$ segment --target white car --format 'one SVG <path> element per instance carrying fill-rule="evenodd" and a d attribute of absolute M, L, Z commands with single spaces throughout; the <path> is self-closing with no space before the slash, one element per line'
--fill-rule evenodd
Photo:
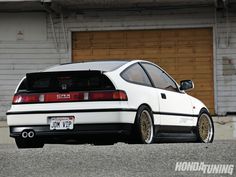
<path fill-rule="evenodd" d="M 85 62 L 70 64 L 58 65 L 37 73 L 28 73 L 21 81 L 16 89 L 11 108 L 7 113 L 7 121 L 10 128 L 10 136 L 15 139 L 18 148 L 37 148 L 42 147 L 46 143 L 80 143 L 103 144 L 111 144 L 120 141 L 131 143 L 140 143 L 149 144 L 164 139 L 172 138 L 178 140 L 186 138 L 195 141 L 207 143 L 212 142 L 214 137 L 214 128 L 212 120 L 207 108 L 201 101 L 186 94 L 185 91 L 194 88 L 192 80 L 181 81 L 179 86 L 174 79 L 158 66 L 150 62 L 141 60 L 135 60 L 133 61 L 107 61 Z"/>

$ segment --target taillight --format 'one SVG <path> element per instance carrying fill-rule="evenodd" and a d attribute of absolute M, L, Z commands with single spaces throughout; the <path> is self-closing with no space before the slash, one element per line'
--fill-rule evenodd
<path fill-rule="evenodd" d="M 114 91 L 103 91 L 83 92 L 79 92 L 59 93 L 40 93 L 30 94 L 24 93 L 20 94 L 16 94 L 13 99 L 13 104 L 35 103 L 47 103 L 58 102 L 62 102 L 91 101 L 126 101 L 129 99 L 124 91 L 116 90 Z"/>
<path fill-rule="evenodd" d="M 27 94 L 24 94 L 20 95 L 15 95 L 13 99 L 13 103 L 17 104 L 22 103 L 32 103 L 39 102 L 39 95 L 33 94 L 25 95 Z"/>
<path fill-rule="evenodd" d="M 113 92 L 113 99 L 116 100 L 120 100 L 127 101 L 128 99 L 127 94 L 126 96 L 126 92 L 122 91 L 115 91 L 117 92 Z"/>
<path fill-rule="evenodd" d="M 123 91 L 106 91 L 104 92 L 90 92 L 89 95 L 89 100 L 94 101 L 99 100 L 116 101 L 124 101 L 128 100 L 126 93 Z"/>

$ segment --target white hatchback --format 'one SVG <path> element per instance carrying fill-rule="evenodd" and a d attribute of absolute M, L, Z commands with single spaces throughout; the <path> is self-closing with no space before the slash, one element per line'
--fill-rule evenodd
<path fill-rule="evenodd" d="M 181 139 L 208 143 L 213 141 L 214 135 L 214 128 L 212 120 L 207 108 L 201 101 L 186 94 L 185 91 L 194 88 L 192 80 L 184 80 L 178 85 L 171 76 L 158 66 L 150 62 L 141 60 L 133 61 L 107 61 L 85 62 L 54 66 L 42 72 L 32 73 L 28 73 L 21 81 L 16 89 L 11 108 L 7 113 L 7 121 L 10 128 L 10 136 L 15 139 L 18 148 L 33 148 L 42 147 L 46 143 L 80 143 L 103 144 L 112 144 L 120 141 L 130 143 L 142 143 L 149 144 L 164 139 L 174 139 L 178 141 Z"/>

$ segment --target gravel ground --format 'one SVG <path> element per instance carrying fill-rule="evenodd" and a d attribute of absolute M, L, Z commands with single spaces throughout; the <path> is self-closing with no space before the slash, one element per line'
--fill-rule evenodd
<path fill-rule="evenodd" d="M 236 167 L 234 169 L 233 175 L 227 174 L 203 174 L 203 172 L 176 172 L 175 169 L 176 162 L 203 162 L 206 164 L 232 164 L 236 166 L 236 141 L 216 141 L 211 144 L 188 143 L 170 144 L 136 145 L 129 145 L 120 143 L 110 146 L 75 145 L 45 145 L 43 149 L 34 149 L 18 150 L 15 145 L 0 145 L 0 177 L 68 177 L 114 177 L 135 177 L 158 176 L 162 177 L 169 176 L 224 176 L 236 176 Z"/>

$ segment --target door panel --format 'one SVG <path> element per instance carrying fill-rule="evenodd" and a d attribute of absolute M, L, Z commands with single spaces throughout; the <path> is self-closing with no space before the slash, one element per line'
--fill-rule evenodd
<path fill-rule="evenodd" d="M 191 102 L 187 95 L 183 93 L 179 93 L 165 90 L 159 89 L 158 89 L 160 94 L 158 100 L 159 98 L 160 107 L 161 125 L 183 126 L 194 126 L 195 121 L 193 120 L 196 118 L 189 116 L 193 114 L 193 110 Z M 165 94 L 166 99 L 163 99 L 163 94 Z"/>
<path fill-rule="evenodd" d="M 153 86 L 157 88 L 158 94 L 158 98 L 160 107 L 159 107 L 161 118 L 161 125 L 171 125 L 192 126 L 194 121 L 192 116 L 193 112 L 192 105 L 190 100 L 187 94 L 183 93 L 180 92 L 178 87 L 174 80 L 166 73 L 162 69 L 155 65 L 146 62 L 142 62 L 141 64 L 144 69 L 149 76 L 151 81 L 152 81 Z"/>

